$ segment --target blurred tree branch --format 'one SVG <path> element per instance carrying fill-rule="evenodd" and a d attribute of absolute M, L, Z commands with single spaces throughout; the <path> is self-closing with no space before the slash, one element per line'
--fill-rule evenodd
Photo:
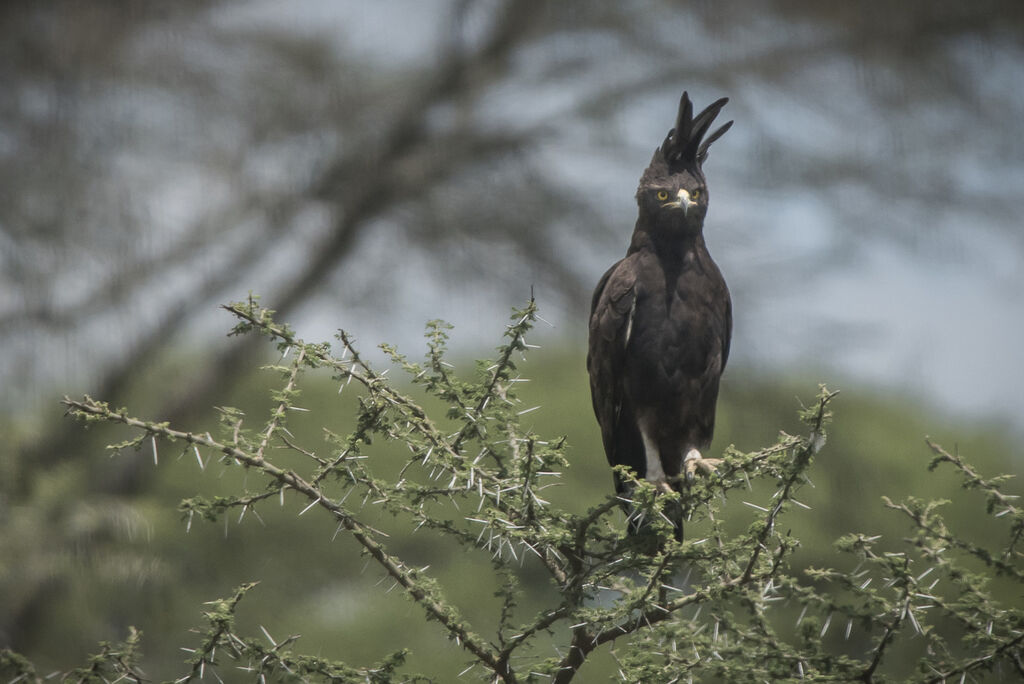
<path fill-rule="evenodd" d="M 920 209 L 951 201 L 963 213 L 1002 223 L 1015 215 L 1015 198 L 963 190 L 942 161 L 877 164 L 877 151 L 891 139 L 909 149 L 921 119 L 917 110 L 935 99 L 957 105 L 962 119 L 980 117 L 961 146 L 976 138 L 998 150 L 1005 103 L 975 101 L 973 72 L 962 68 L 957 44 L 998 31 L 1018 43 L 1024 19 L 1016 2 L 986 2 L 968 9 L 955 2 L 907 3 L 878 12 L 822 8 L 810 2 L 740 3 L 734 8 L 704 6 L 667 14 L 660 4 L 580 10 L 571 3 L 451 2 L 421 61 L 383 68 L 324 38 L 234 20 L 245 5 L 225 0 L 215 3 L 178 2 L 173 12 L 154 2 L 122 3 L 6 3 L 3 80 L 11 85 L 0 100 L 9 153 L 1 168 L 0 223 L 5 281 L 13 294 L 0 304 L 0 334 L 11 346 L 9 374 L 29 380 L 47 375 L 33 351 L 39 342 L 80 348 L 93 391 L 112 398 L 124 395 L 140 364 L 182 338 L 188 314 L 240 287 L 264 289 L 286 315 L 342 273 L 371 226 L 397 223 L 419 250 L 444 251 L 461 241 L 512 245 L 516 259 L 542 277 L 574 309 L 584 301 L 593 275 L 577 269 L 565 246 L 608 232 L 606 207 L 560 178 L 537 151 L 575 130 L 601 129 L 627 102 L 681 83 L 709 82 L 726 89 L 751 81 L 793 92 L 801 109 L 821 107 L 790 81 L 821 64 L 851 58 L 868 76 L 866 94 L 896 115 L 856 154 L 789 153 L 782 174 L 774 131 L 762 129 L 762 148 L 747 156 L 744 182 L 770 177 L 773 193 L 789 188 L 839 194 L 832 206 L 839 226 L 858 225 L 858 231 L 837 230 L 828 259 L 841 260 L 867 230 L 887 239 L 913 239 Z M 238 355 L 223 352 L 169 397 L 168 417 L 232 377 Z M 863 204 L 843 199 L 858 185 L 868 194 L 902 187 L 908 210 L 887 222 L 862 222 Z M 525 99 L 522 110 L 491 113 L 492 102 L 509 103 L 508 94 L 563 87 L 575 96 L 549 114 L 534 117 Z M 190 207 L 154 222 L 154 197 L 171 192 L 185 177 L 202 187 L 184 200 Z M 620 41 L 622 58 L 637 62 L 627 74 L 600 78 L 605 39 Z M 508 259 L 485 247 L 468 252 L 465 267 L 487 272 Z M 696 37 L 743 46 L 708 61 L 704 41 L 680 40 L 679 28 Z M 137 315 L 146 292 L 158 292 L 168 303 Z M 885 75 L 898 69 L 912 75 L 903 88 L 895 90 Z M 761 126 L 752 104 L 738 98 L 750 126 Z M 791 32 L 793 40 L 774 40 L 764 21 Z M 460 187 L 479 191 L 493 210 L 485 212 Z M 517 211 L 502 210 L 510 183 L 515 183 Z M 856 125 L 856 113 L 829 112 L 843 126 Z M 607 138 L 607 154 L 622 155 L 621 142 Z M 278 252 L 302 254 L 285 265 Z M 109 340 L 111 326 L 127 332 Z"/>

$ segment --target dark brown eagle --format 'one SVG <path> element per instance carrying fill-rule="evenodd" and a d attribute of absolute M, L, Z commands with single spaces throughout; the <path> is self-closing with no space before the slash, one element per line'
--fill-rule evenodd
<path fill-rule="evenodd" d="M 692 104 L 684 91 L 676 122 L 641 177 L 636 196 L 640 211 L 626 256 L 603 274 L 592 297 L 587 364 L 594 408 L 610 465 L 625 465 L 663 491 L 678 490 L 699 471 L 712 472 L 716 461 L 702 456 L 712 439 L 720 377 L 727 362 L 732 327 L 731 302 L 727 286 L 704 241 L 703 226 L 710 196 L 702 168 L 710 145 L 730 128 L 732 120 L 704 138 L 727 98 L 716 101 L 694 117 Z M 630 499 L 629 481 L 615 475 L 616 492 L 624 499 Z M 630 515 L 630 530 L 635 532 L 643 522 Z M 677 538 L 682 539 L 682 519 L 674 519 Z"/>

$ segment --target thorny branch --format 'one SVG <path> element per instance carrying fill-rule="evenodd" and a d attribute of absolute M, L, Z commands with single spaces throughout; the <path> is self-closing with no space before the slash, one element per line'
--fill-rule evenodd
<path fill-rule="evenodd" d="M 411 363 L 390 346 L 384 349 L 417 385 L 444 401 L 456 426 L 449 430 L 362 358 L 346 332 L 338 333 L 342 354 L 335 357 L 329 344 L 307 344 L 252 299 L 227 307 L 240 321 L 234 333 L 256 332 L 274 340 L 289 364 L 272 366 L 284 376 L 269 420 L 254 436 L 244 427 L 241 412 L 222 408 L 223 438 L 175 429 L 167 424 L 143 420 L 90 398 L 63 401 L 71 413 L 84 420 L 122 424 L 142 434 L 115 448 L 148 446 L 157 454 L 157 440 L 183 443 L 205 469 L 200 449 L 266 476 L 267 490 L 206 502 L 198 498 L 182 503 L 183 510 L 213 519 L 230 508 L 255 511 L 269 497 L 291 491 L 330 517 L 466 652 L 488 681 L 573 681 L 595 650 L 612 643 L 625 680 L 664 679 L 666 671 L 736 679 L 728 663 L 742 664 L 745 679 L 767 680 L 792 678 L 875 681 L 909 630 L 942 657 L 932 664 L 928 681 L 989 668 L 997 661 L 1019 669 L 1024 631 L 1024 615 L 998 605 L 963 573 L 947 549 L 959 549 L 1019 581 L 1020 512 L 998 478 L 985 479 L 959 458 L 931 444 L 937 461 L 954 464 L 969 486 L 986 492 L 991 515 L 1013 521 L 1008 549 L 998 554 L 958 538 L 929 507 L 914 501 L 889 505 L 909 516 L 919 529 L 913 545 L 922 559 L 912 562 L 908 553 L 876 553 L 877 537 L 854 535 L 840 549 L 861 557 L 865 570 L 810 570 L 811 585 L 792 572 L 788 559 L 799 544 L 778 522 L 801 504 L 794 497 L 824 441 L 833 392 L 822 388 L 816 403 L 802 413 L 806 436 L 781 435 L 778 443 L 748 454 L 727 449 L 716 478 L 697 482 L 683 496 L 691 531 L 710 526 L 709 536 L 679 542 L 657 524 L 666 497 L 650 495 L 640 480 L 632 504 L 655 522 L 656 545 L 627 537 L 614 512 L 623 502 L 611 496 L 582 515 L 567 514 L 537 495 L 564 466 L 565 439 L 545 440 L 520 428 L 516 358 L 527 351 L 525 336 L 536 316 L 534 302 L 514 314 L 495 362 L 482 365 L 475 381 L 462 380 L 445 358 L 443 325 L 432 326 L 426 364 Z M 382 533 L 365 523 L 361 510 L 366 502 L 489 558 L 501 601 L 493 637 L 469 623 L 438 581 L 385 547 Z M 207 631 L 182 682 L 220 667 L 212 655 L 218 647 L 249 661 L 253 675 L 279 671 L 335 681 L 393 681 L 405 656 L 398 654 L 377 667 L 360 669 L 291 653 L 294 637 L 267 647 L 237 637 L 231 624 L 234 607 L 249 587 L 242 587 L 233 599 L 214 606 Z M 354 380 L 361 393 L 353 432 L 343 437 L 327 432 L 328 454 L 307 447 L 286 427 L 305 371 L 328 369 L 341 391 Z M 721 524 L 730 491 L 751 488 L 751 481 L 775 482 L 766 505 L 742 502 L 763 512 L 744 533 L 731 533 Z M 847 617 L 847 639 L 854 623 L 865 625 L 874 646 L 859 659 L 826 652 L 817 642 L 825 636 L 834 617 Z M 526 591 L 519 568 L 529 561 L 544 569 L 559 601 L 523 620 L 518 601 Z M 802 607 L 798 628 L 806 613 L 820 613 L 825 621 L 814 641 L 787 640 L 772 609 L 782 601 Z M 392 480 L 375 474 L 371 435 L 405 445 L 411 454 Z M 958 658 L 942 643 L 939 615 L 973 629 L 981 654 Z M 968 608 L 923 582 L 934 569 L 971 600 Z M 278 446 L 301 456 L 309 471 L 282 465 L 270 448 Z M 546 659 L 538 652 L 547 633 L 558 656 Z M 821 582 L 853 597 L 848 602 L 820 591 Z M 689 646 L 681 650 L 662 646 L 681 641 Z M 130 661 L 119 670 L 131 678 Z M 921 573 L 920 560 L 935 564 Z M 567 634 L 567 649 L 556 645 Z"/>
<path fill-rule="evenodd" d="M 382 545 L 375 540 L 376 532 L 358 520 L 345 508 L 327 498 L 321 490 L 309 483 L 292 471 L 283 470 L 258 455 L 209 438 L 171 429 L 161 424 L 143 421 L 112 410 L 104 404 L 87 397 L 81 402 L 66 397 L 63 402 L 72 411 L 141 429 L 148 434 L 199 445 L 224 454 L 241 464 L 257 468 L 286 487 L 300 494 L 332 514 L 339 522 L 390 575 L 435 619 L 445 626 L 460 643 L 483 662 L 494 667 L 496 659 L 490 647 L 478 637 L 466 629 L 461 617 L 448 605 L 439 600 L 431 589 L 419 583 L 416 570 L 405 566 L 400 560 L 388 554 Z"/>

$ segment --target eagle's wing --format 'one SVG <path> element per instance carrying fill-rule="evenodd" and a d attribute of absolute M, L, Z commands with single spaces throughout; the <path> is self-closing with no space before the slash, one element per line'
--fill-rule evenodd
<path fill-rule="evenodd" d="M 606 455 L 611 465 L 627 464 L 642 477 L 645 471 L 645 460 L 642 441 L 633 411 L 624 392 L 626 354 L 632 332 L 632 326 L 639 290 L 633 260 L 628 257 L 614 264 L 600 279 L 592 299 L 589 326 L 589 346 L 587 360 L 593 406 L 601 431 Z M 622 493 L 622 484 L 616 476 L 616 490 Z"/>
<path fill-rule="evenodd" d="M 733 323 L 732 318 L 732 305 L 731 298 L 727 290 L 724 295 L 725 303 L 724 327 L 722 341 L 722 354 L 720 373 L 724 371 L 728 360 L 730 349 Z"/>

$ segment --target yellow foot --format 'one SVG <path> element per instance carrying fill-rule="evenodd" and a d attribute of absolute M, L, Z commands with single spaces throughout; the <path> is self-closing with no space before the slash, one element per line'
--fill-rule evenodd
<path fill-rule="evenodd" d="M 704 475 L 710 475 L 716 472 L 717 466 L 721 461 L 721 459 L 715 459 L 703 458 L 698 450 L 692 449 L 687 452 L 684 461 L 684 470 L 687 482 L 692 482 L 695 478 L 698 472 Z"/>

